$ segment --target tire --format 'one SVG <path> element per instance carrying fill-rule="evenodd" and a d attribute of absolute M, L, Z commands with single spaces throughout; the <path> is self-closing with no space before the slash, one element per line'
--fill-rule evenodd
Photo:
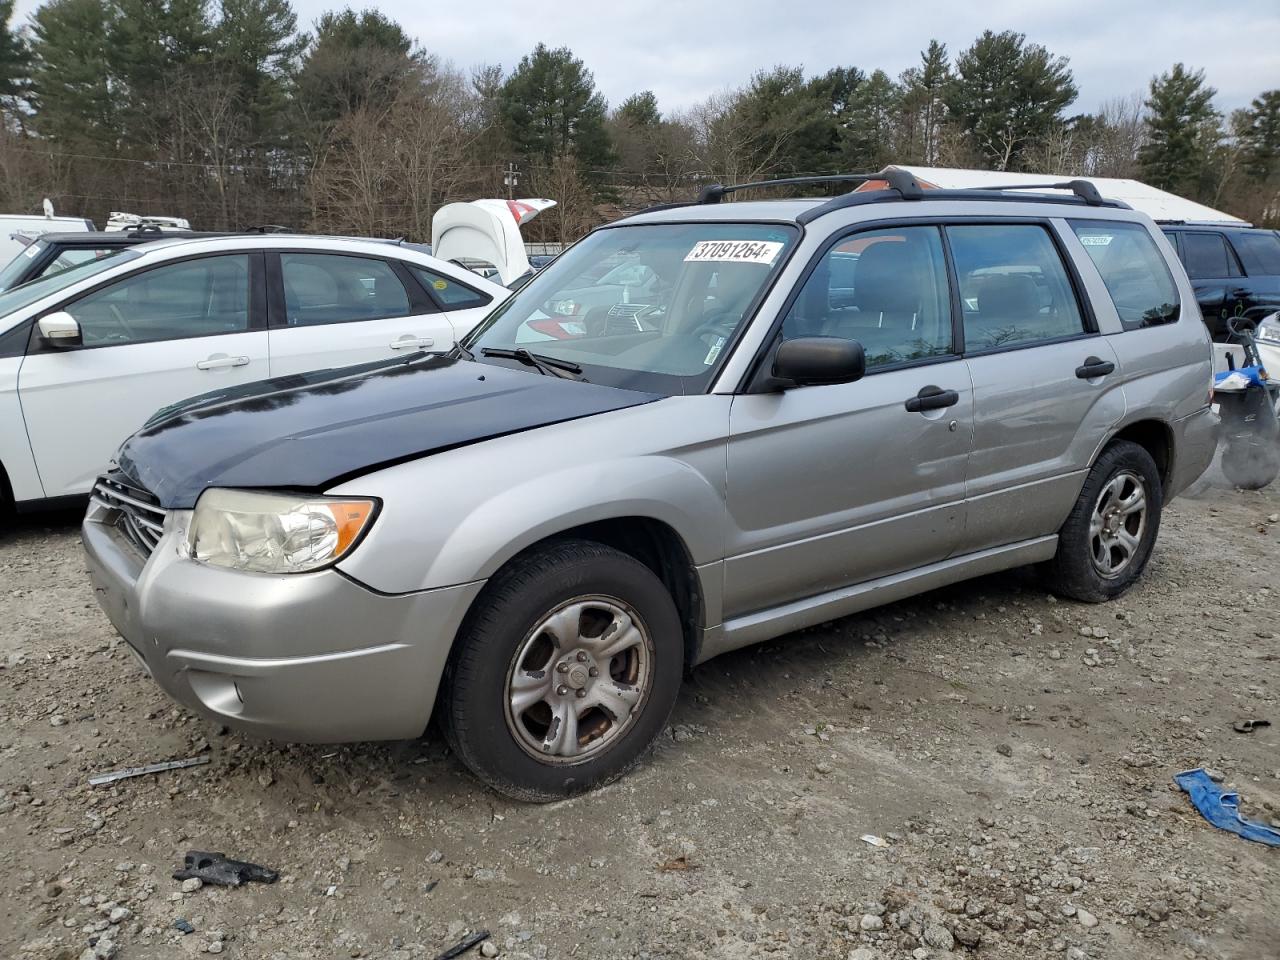
<path fill-rule="evenodd" d="M 1256 440 L 1229 439 L 1224 449 L 1221 463 L 1224 475 L 1236 487 L 1247 490 L 1259 490 L 1269 485 L 1280 473 L 1280 432 L 1272 430 L 1270 438 L 1260 438 Z"/>
<path fill-rule="evenodd" d="M 1106 447 L 1091 469 L 1071 513 L 1060 530 L 1057 553 L 1044 569 L 1049 588 L 1061 595 L 1081 601 L 1095 603 L 1110 600 L 1123 593 L 1142 575 L 1157 537 L 1163 505 L 1162 488 L 1158 467 L 1146 449 L 1130 441 L 1117 440 Z M 1123 512 L 1134 503 L 1131 493 L 1141 485 L 1144 505 L 1141 512 Z"/>
<path fill-rule="evenodd" d="M 643 757 L 667 723 L 683 678 L 684 644 L 679 614 L 668 590 L 649 568 L 627 554 L 589 540 L 562 540 L 528 552 L 500 571 L 479 595 L 461 630 L 442 680 L 440 723 L 449 746 L 477 777 L 502 794 L 526 801 L 548 802 L 576 794 L 620 777 Z M 615 654 L 611 648 L 630 644 Z"/>

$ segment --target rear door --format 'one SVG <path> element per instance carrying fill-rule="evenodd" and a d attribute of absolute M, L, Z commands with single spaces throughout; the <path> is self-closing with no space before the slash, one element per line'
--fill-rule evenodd
<path fill-rule="evenodd" d="M 987 224 L 954 223 L 945 230 L 960 293 L 965 361 L 972 379 L 974 400 L 973 447 L 967 474 L 968 507 L 961 552 L 970 552 L 1056 533 L 1075 500 L 1094 452 L 1125 410 L 1117 357 L 1078 294 L 1080 285 L 1049 222 L 1003 222 Z"/>
<path fill-rule="evenodd" d="M 450 350 L 456 338 L 452 322 L 398 260 L 334 252 L 286 251 L 267 253 L 270 284 L 270 367 L 273 376 L 361 363 L 422 351 L 437 352 Z"/>
<path fill-rule="evenodd" d="M 1280 235 L 1275 230 L 1231 230 L 1227 235 L 1245 273 L 1229 291 L 1233 301 L 1232 313 L 1256 322 L 1280 309 Z"/>
<path fill-rule="evenodd" d="M 1227 318 L 1236 313 L 1236 305 L 1245 291 L 1246 280 L 1235 255 L 1222 232 L 1211 230 L 1182 230 L 1180 234 L 1182 259 L 1196 295 L 1203 319 L 1215 340 L 1225 340 L 1228 335 Z"/>
<path fill-rule="evenodd" d="M 160 408 L 195 395 L 268 377 L 268 351 L 261 253 L 235 253 L 197 257 L 155 266 L 114 280 L 55 308 L 71 314 L 81 326 L 83 344 L 59 349 L 43 342 L 35 331 L 19 372 L 18 391 L 33 454 L 46 497 L 86 494 L 120 444 Z"/>

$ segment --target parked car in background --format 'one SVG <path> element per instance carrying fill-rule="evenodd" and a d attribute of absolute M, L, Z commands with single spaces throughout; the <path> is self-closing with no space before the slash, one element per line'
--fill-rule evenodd
<path fill-rule="evenodd" d="M 686 668 L 717 654 L 976 575 L 1041 563 L 1051 590 L 1088 603 L 1119 596 L 1144 572 L 1166 504 L 1199 476 L 1215 453 L 1210 344 L 1189 284 L 1152 220 L 1080 186 L 1078 196 L 1018 196 L 1002 191 L 923 191 L 909 175 L 881 172 L 886 188 L 836 197 L 722 204 L 713 189 L 702 203 L 646 212 L 595 231 L 533 277 L 451 354 L 265 383 L 168 409 L 127 441 L 97 487 L 82 530 L 96 597 L 156 682 L 176 699 L 218 722 L 280 740 L 333 741 L 417 737 L 434 712 L 458 757 L 495 790 L 526 799 L 553 800 L 617 777 L 638 761 L 664 728 Z M 548 305 L 572 298 L 629 306 L 634 283 L 645 289 L 643 318 L 534 342 Z"/>
<path fill-rule="evenodd" d="M 0 265 L 6 264 L 14 257 L 22 254 L 37 236 L 49 233 L 94 231 L 95 227 L 92 221 L 84 218 L 70 217 L 23 215 L 0 215 Z"/>
<path fill-rule="evenodd" d="M 48 276 L 85 262 L 104 258 L 120 250 L 161 239 L 209 237 L 224 235 L 178 230 L 163 230 L 154 226 L 123 231 L 104 231 L 47 233 L 34 237 L 25 249 L 0 270 L 0 293 L 42 276 Z"/>
<path fill-rule="evenodd" d="M 1214 340 L 1225 343 L 1230 336 L 1226 321 L 1231 317 L 1243 317 L 1256 323 L 1280 309 L 1280 231 L 1247 227 L 1185 224 L 1161 224 L 1165 234 L 1174 245 L 1192 283 L 1201 312 Z"/>
<path fill-rule="evenodd" d="M 427 351 L 447 351 L 509 291 L 432 257 L 388 243 L 272 234 L 162 240 L 94 258 L 0 294 L 0 470 L 0 493 L 23 509 L 87 493 L 118 444 L 159 408 L 191 396 L 267 378 Z"/>

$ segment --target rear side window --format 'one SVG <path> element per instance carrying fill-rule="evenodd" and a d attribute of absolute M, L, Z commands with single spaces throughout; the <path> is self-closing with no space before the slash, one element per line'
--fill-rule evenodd
<path fill-rule="evenodd" d="M 1045 228 L 1035 224 L 1000 224 L 946 227 L 960 287 L 966 352 L 1006 348 L 1080 335 L 1085 332 L 1083 317 L 1062 259 Z"/>
<path fill-rule="evenodd" d="M 868 369 L 952 354 L 951 316 L 945 260 L 938 228 L 920 226 L 862 232 L 841 240 L 820 259 L 783 322 L 783 334 L 786 339 L 824 335 L 858 340 L 864 347 Z"/>
<path fill-rule="evenodd" d="M 343 255 L 282 253 L 280 257 L 287 326 L 302 326 L 403 317 L 411 313 L 410 299 L 402 283 L 389 263 L 378 259 Z"/>
<path fill-rule="evenodd" d="M 1135 223 L 1096 221 L 1070 221 L 1071 226 L 1101 276 L 1115 306 L 1124 329 L 1131 330 L 1174 322 L 1180 315 L 1180 300 L 1175 284 L 1162 255 L 1145 228 Z"/>
<path fill-rule="evenodd" d="M 1183 258 L 1190 279 L 1206 279 L 1225 278 L 1235 275 L 1231 268 L 1230 257 L 1224 237 L 1217 233 L 1206 233 L 1186 232 L 1182 234 L 1183 244 Z"/>
<path fill-rule="evenodd" d="M 433 299 L 446 311 L 466 309 L 484 306 L 491 302 L 491 298 L 451 278 L 410 263 L 405 263 L 409 269 L 429 292 Z"/>
<path fill-rule="evenodd" d="M 1243 264 L 1245 271 L 1251 275 L 1280 276 L 1280 237 L 1273 233 L 1261 232 L 1240 232 L 1232 235 L 1232 242 Z"/>

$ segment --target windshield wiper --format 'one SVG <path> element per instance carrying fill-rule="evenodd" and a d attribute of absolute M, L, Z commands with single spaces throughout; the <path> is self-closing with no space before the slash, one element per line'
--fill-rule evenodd
<path fill-rule="evenodd" d="M 583 382 L 588 382 L 581 375 L 582 369 L 579 365 L 570 361 L 531 352 L 525 348 L 491 348 L 487 347 L 480 350 L 481 356 L 505 359 L 513 359 L 537 369 L 540 373 Z"/>
<path fill-rule="evenodd" d="M 474 360 L 474 353 L 461 343 L 461 340 L 455 343 L 454 350 L 464 358 L 467 360 Z"/>

